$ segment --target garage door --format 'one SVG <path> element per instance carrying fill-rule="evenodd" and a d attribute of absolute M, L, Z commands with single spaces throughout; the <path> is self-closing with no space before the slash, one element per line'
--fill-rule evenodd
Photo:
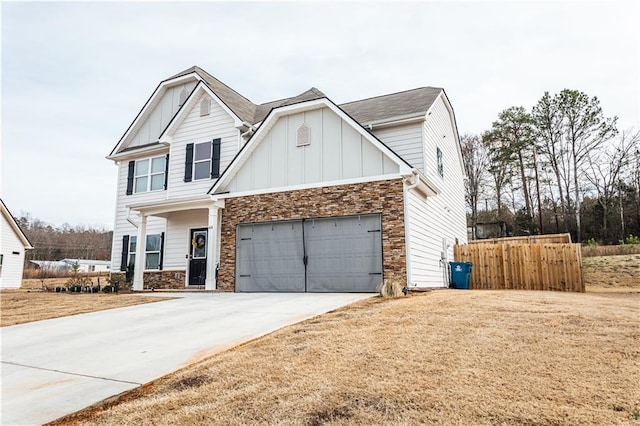
<path fill-rule="evenodd" d="M 237 248 L 236 291 L 327 292 L 375 292 L 382 279 L 381 214 L 369 214 L 343 217 L 260 223 L 239 225 L 237 232 Z"/>

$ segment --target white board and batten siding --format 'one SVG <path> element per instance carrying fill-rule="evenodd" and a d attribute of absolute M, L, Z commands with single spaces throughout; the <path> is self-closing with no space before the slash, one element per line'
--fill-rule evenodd
<path fill-rule="evenodd" d="M 142 146 L 157 141 L 162 132 L 167 126 L 178 110 L 180 106 L 180 93 L 185 90 L 187 95 L 191 93 L 197 84 L 197 80 L 194 80 L 166 88 L 154 107 L 148 114 L 146 118 L 126 146 L 131 147 Z"/>
<path fill-rule="evenodd" d="M 423 127 L 421 122 L 417 122 L 382 128 L 373 128 L 372 133 L 392 150 L 419 171 L 424 173 Z"/>
<path fill-rule="evenodd" d="M 388 175 L 399 172 L 399 166 L 356 130 L 327 107 L 286 116 L 278 119 L 250 155 L 234 177 L 226 186 L 225 190 L 232 192 L 241 192 L 329 182 L 347 181 L 351 179 Z M 310 144 L 297 147 L 297 131 L 303 122 L 310 127 Z"/>
<path fill-rule="evenodd" d="M 436 196 L 426 197 L 414 190 L 409 192 L 407 202 L 408 207 L 410 285 L 421 287 L 444 287 L 448 285 L 447 262 L 453 261 L 453 246 L 457 239 L 460 244 L 467 241 L 464 193 L 464 172 L 460 162 L 458 142 L 453 126 L 453 118 L 441 95 L 431 109 L 431 114 L 427 116 L 423 126 L 425 157 L 425 175 L 442 191 Z M 443 177 L 439 174 L 437 166 L 437 147 L 442 151 L 443 161 Z M 440 261 L 444 250 L 446 259 Z"/>
<path fill-rule="evenodd" d="M 208 95 L 204 94 L 192 104 L 193 106 L 173 135 L 171 145 L 168 187 L 168 197 L 172 198 L 205 195 L 216 180 L 210 179 L 194 180 L 190 182 L 184 182 L 186 151 L 187 144 L 192 143 L 196 144 L 206 142 L 210 142 L 214 139 L 221 138 L 220 174 L 224 171 L 239 150 L 240 132 L 234 127 L 234 119 L 216 102 L 210 99 Z M 209 115 L 200 116 L 200 104 L 206 97 L 210 100 Z"/>
<path fill-rule="evenodd" d="M 1 225 L 0 230 L 1 234 L 0 243 L 0 252 L 3 256 L 2 266 L 0 268 L 0 288 L 20 288 L 22 279 L 25 253 L 25 246 L 3 214 L 0 212 L 0 217 Z"/>

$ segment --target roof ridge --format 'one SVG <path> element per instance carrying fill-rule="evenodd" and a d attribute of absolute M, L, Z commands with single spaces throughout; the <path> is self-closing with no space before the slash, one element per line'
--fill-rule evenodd
<path fill-rule="evenodd" d="M 342 106 L 373 99 L 385 97 L 393 95 L 405 93 L 418 90 L 425 89 L 430 89 L 443 90 L 443 88 L 438 87 L 426 86 L 422 86 L 416 88 L 395 92 L 379 95 L 361 99 L 347 102 L 340 104 L 340 106 Z"/>
<path fill-rule="evenodd" d="M 212 78 L 233 92 L 244 99 L 249 102 L 250 102 L 255 108 L 256 104 L 246 97 L 219 79 L 213 76 L 199 66 L 195 65 L 194 68 L 194 72 L 196 72 L 200 71 L 205 74 L 209 77 Z"/>

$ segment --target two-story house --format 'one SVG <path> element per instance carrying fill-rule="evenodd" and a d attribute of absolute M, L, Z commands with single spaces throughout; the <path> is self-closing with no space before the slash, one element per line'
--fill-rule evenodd
<path fill-rule="evenodd" d="M 112 255 L 112 271 L 125 271 L 130 264 L 134 270 L 134 288 L 199 288 L 229 291 L 257 291 L 372 292 L 384 280 L 398 280 L 412 287 L 442 287 L 448 284 L 447 262 L 452 259 L 452 244 L 466 242 L 466 230 L 462 157 L 453 110 L 443 89 L 425 87 L 337 105 L 315 87 L 297 96 L 256 105 L 200 68 L 194 66 L 161 82 L 107 158 L 118 164 L 117 202 Z"/>

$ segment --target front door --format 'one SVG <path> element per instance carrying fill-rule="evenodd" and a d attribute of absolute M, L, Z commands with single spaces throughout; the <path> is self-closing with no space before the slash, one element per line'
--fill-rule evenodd
<path fill-rule="evenodd" d="M 204 286 L 206 277 L 207 253 L 207 236 L 208 238 L 207 229 L 191 229 L 191 245 L 189 267 L 189 285 Z"/>

